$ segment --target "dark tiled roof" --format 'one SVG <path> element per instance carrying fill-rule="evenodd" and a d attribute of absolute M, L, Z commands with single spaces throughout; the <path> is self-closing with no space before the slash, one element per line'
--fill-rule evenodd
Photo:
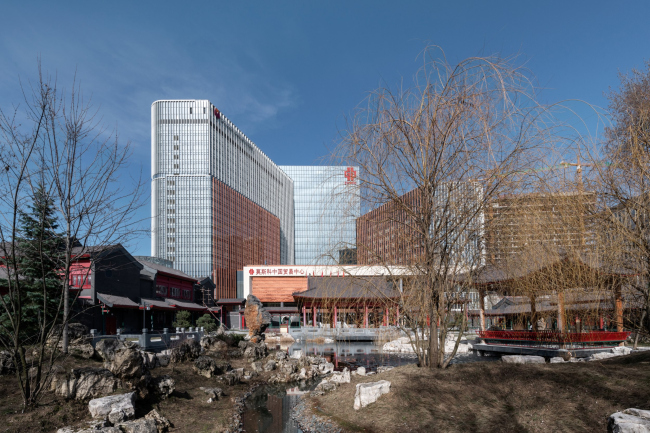
<path fill-rule="evenodd" d="M 266 310 L 270 313 L 299 313 L 299 311 L 297 307 L 265 307 Z"/>
<path fill-rule="evenodd" d="M 166 310 L 176 310 L 176 308 L 170 305 L 163 300 L 161 299 L 150 299 L 142 298 L 141 301 L 146 304 L 146 305 L 151 306 L 155 309 Z"/>
<path fill-rule="evenodd" d="M 185 279 L 190 279 L 188 280 L 196 281 L 196 279 L 178 270 L 162 265 L 140 259 L 135 259 L 140 263 L 145 266 L 154 270 Z"/>
<path fill-rule="evenodd" d="M 394 287 L 393 283 L 389 282 L 385 277 L 308 277 L 308 290 L 301 292 L 292 293 L 295 298 L 324 299 L 354 299 L 371 298 L 375 299 L 399 297 L 400 293 Z"/>
<path fill-rule="evenodd" d="M 129 298 L 120 296 L 98 293 L 97 294 L 98 300 L 104 303 L 109 307 L 118 308 L 139 308 L 139 304 L 133 301 Z"/>
<path fill-rule="evenodd" d="M 207 307 L 197 304 L 193 302 L 185 301 L 169 298 L 165 298 L 165 302 L 171 306 L 175 307 L 178 309 L 182 310 L 203 311 L 207 311 Z"/>

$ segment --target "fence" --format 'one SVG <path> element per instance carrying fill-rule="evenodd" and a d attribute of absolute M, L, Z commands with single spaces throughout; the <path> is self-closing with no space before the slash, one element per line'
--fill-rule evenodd
<path fill-rule="evenodd" d="M 147 329 L 143 329 L 142 334 L 122 334 L 119 329 L 116 335 L 98 335 L 97 330 L 91 330 L 92 342 L 93 347 L 100 341 L 106 339 L 118 339 L 122 341 L 129 341 L 137 343 L 143 350 L 162 350 L 170 348 L 175 345 L 179 344 L 186 340 L 191 339 L 199 341 L 205 332 L 203 327 L 191 327 L 186 330 L 183 328 L 176 328 L 176 332 L 169 332 L 169 328 L 164 328 L 162 332 L 151 332 Z"/>

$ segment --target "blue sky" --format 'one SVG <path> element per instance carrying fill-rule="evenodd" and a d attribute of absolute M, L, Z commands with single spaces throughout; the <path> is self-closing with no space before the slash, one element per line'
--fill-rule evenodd
<path fill-rule="evenodd" d="M 122 138 L 134 144 L 133 167 L 150 176 L 150 104 L 157 99 L 209 99 L 279 165 L 317 164 L 333 148 L 345 118 L 369 91 L 383 84 L 410 83 L 419 65 L 416 57 L 428 43 L 441 46 L 452 63 L 470 56 L 498 53 L 507 56 L 517 54 L 537 78 L 545 103 L 575 98 L 606 107 L 603 93 L 619 84 L 617 74 L 641 66 L 650 56 L 650 3 L 638 1 L 620 3 L 600 1 L 582 2 L 509 2 L 281 1 L 244 1 L 222 2 L 122 2 L 3 2 L 0 24 L 0 107 L 5 109 L 22 100 L 17 80 L 35 77 L 37 56 L 41 56 L 44 67 L 58 75 L 59 84 L 68 85 L 75 70 L 86 95 L 91 97 L 108 125 L 116 125 Z M 141 236 L 129 245 L 135 254 L 150 254 L 150 239 Z M 150 216 L 148 205 L 140 211 L 142 219 Z"/>

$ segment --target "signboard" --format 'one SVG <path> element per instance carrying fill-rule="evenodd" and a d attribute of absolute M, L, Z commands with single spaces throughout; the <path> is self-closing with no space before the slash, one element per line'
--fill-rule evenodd
<path fill-rule="evenodd" d="M 262 275 L 267 276 L 292 275 L 306 275 L 305 269 L 291 268 L 284 267 L 270 268 L 266 268 L 250 269 L 248 273 L 252 276 L 258 276 Z"/>
<path fill-rule="evenodd" d="M 356 184 L 356 180 L 357 174 L 353 167 L 347 167 L 347 168 L 344 173 L 346 180 L 345 184 L 348 185 L 352 185 Z"/>

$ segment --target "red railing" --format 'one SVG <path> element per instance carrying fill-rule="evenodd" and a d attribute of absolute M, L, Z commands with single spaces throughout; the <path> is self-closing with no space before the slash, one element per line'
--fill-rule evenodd
<path fill-rule="evenodd" d="M 536 343 L 541 345 L 548 344 L 589 344 L 606 343 L 610 344 L 625 341 L 630 334 L 628 331 L 619 332 L 603 331 L 592 331 L 579 333 L 573 332 L 563 332 L 549 330 L 541 331 L 512 331 L 505 330 L 501 331 L 479 331 L 479 335 L 482 339 L 503 341 L 507 344 L 518 342 L 526 344 Z"/>

